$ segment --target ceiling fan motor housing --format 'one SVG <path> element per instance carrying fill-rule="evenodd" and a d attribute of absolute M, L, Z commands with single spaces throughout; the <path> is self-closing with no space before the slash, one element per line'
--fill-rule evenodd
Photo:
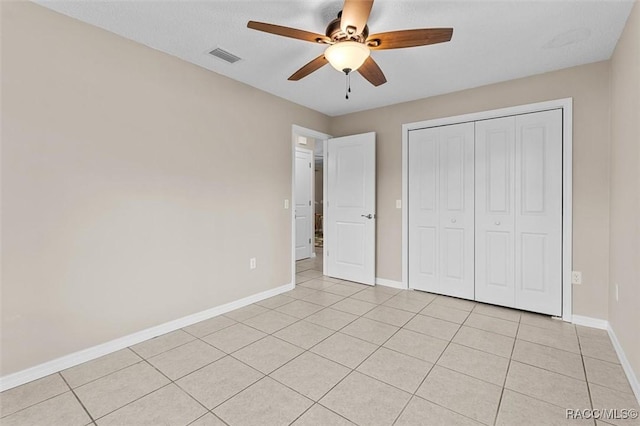
<path fill-rule="evenodd" d="M 365 26 L 363 30 L 360 34 L 348 34 L 341 30 L 341 24 L 340 13 L 339 17 L 330 22 L 327 27 L 325 32 L 326 36 L 330 38 L 333 42 L 348 41 L 355 41 L 363 43 L 365 42 L 369 34 L 368 26 Z"/>

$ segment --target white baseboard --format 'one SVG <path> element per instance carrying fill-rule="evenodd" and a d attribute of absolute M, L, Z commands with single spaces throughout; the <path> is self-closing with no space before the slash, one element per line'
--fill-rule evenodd
<path fill-rule="evenodd" d="M 636 398 L 640 405 L 640 382 L 637 376 L 633 370 L 629 361 L 615 333 L 610 324 L 608 324 L 607 330 L 621 364 L 626 375 L 629 381 Z"/>
<path fill-rule="evenodd" d="M 398 289 L 406 289 L 406 287 L 402 282 L 376 277 L 375 280 L 375 284 Z"/>
<path fill-rule="evenodd" d="M 285 285 L 259 293 L 222 305 L 155 326 L 123 337 L 76 352 L 6 376 L 0 377 L 0 392 L 10 389 L 23 384 L 49 375 L 122 349 L 158 336 L 231 311 L 294 289 L 296 284 L 290 283 Z"/>
<path fill-rule="evenodd" d="M 619 341 L 609 322 L 605 320 L 577 315 L 572 315 L 572 324 L 605 330 L 607 331 L 622 367 L 628 379 L 637 400 L 640 404 L 640 381 L 633 370 Z"/>
<path fill-rule="evenodd" d="M 594 328 L 605 330 L 608 330 L 609 326 L 608 321 L 600 319 L 594 318 L 578 315 L 573 315 L 571 322 L 576 325 L 584 326 Z"/>

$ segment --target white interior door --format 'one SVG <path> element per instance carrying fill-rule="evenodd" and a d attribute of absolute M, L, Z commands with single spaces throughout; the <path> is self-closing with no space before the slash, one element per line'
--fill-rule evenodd
<path fill-rule="evenodd" d="M 516 308 L 559 316 L 562 312 L 562 110 L 553 110 L 516 116 L 515 161 L 515 272 L 516 281 L 515 304 Z"/>
<path fill-rule="evenodd" d="M 326 202 L 325 231 L 327 270 L 329 276 L 371 285 L 375 282 L 375 132 L 331 139 L 327 141 L 328 185 L 325 195 Z"/>
<path fill-rule="evenodd" d="M 476 300 L 511 307 L 515 307 L 515 140 L 515 116 L 493 119 L 476 122 L 476 190 L 475 194 L 476 222 L 475 254 L 476 262 L 475 274 Z"/>
<path fill-rule="evenodd" d="M 411 288 L 470 299 L 474 299 L 474 123 L 452 125 L 411 131 L 409 135 L 409 284 Z"/>
<path fill-rule="evenodd" d="M 312 177 L 313 171 L 312 164 L 313 156 L 312 151 L 307 149 L 295 147 L 295 228 L 296 260 L 298 260 L 310 257 L 312 252 L 312 230 L 313 224 L 312 217 L 313 213 L 312 202 Z"/>

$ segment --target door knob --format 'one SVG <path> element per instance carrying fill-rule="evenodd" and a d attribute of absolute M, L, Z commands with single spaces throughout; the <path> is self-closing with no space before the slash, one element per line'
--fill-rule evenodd
<path fill-rule="evenodd" d="M 496 225 L 498 226 L 502 223 L 500 221 L 496 221 L 495 224 Z"/>
<path fill-rule="evenodd" d="M 362 215 L 360 216 L 368 219 L 372 219 L 373 217 L 373 215 L 371 214 L 367 214 L 369 215 Z"/>
<path fill-rule="evenodd" d="M 452 218 L 451 221 L 451 223 L 456 223 L 456 219 L 454 218 Z"/>

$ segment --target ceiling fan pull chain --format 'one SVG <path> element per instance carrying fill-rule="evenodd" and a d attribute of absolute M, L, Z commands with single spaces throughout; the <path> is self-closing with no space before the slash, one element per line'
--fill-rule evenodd
<path fill-rule="evenodd" d="M 345 93 L 345 99 L 349 100 L 349 75 L 347 72 L 345 75 L 345 86 L 346 84 Z"/>
<path fill-rule="evenodd" d="M 349 93 L 351 92 L 350 81 L 350 73 L 351 69 L 347 68 L 346 67 L 343 71 L 345 72 L 346 80 L 346 92 L 345 99 L 349 100 Z"/>

